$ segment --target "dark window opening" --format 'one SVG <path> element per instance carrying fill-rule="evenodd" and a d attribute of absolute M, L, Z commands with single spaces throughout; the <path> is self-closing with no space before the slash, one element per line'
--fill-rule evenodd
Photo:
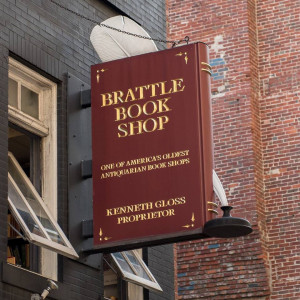
<path fill-rule="evenodd" d="M 15 125 L 10 124 L 8 131 L 8 149 L 16 158 L 22 168 L 37 190 L 40 192 L 40 167 L 39 163 L 40 159 L 40 138 Z M 8 223 L 7 234 L 8 239 L 7 248 L 7 262 L 35 272 L 39 272 L 39 267 L 40 247 L 28 242 L 24 236 L 22 229 L 9 210 L 7 219 Z"/>

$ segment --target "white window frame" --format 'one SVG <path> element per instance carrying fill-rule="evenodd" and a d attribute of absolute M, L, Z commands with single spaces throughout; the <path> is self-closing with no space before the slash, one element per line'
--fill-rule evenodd
<path fill-rule="evenodd" d="M 18 83 L 18 96 L 20 98 L 21 84 L 37 93 L 39 101 L 39 118 L 37 119 L 26 114 L 17 108 L 8 105 L 8 120 L 13 123 L 40 137 L 41 141 L 40 164 L 41 162 L 41 191 L 40 195 L 43 201 L 49 209 L 55 221 L 57 221 L 57 85 L 53 82 L 36 72 L 10 57 L 9 60 L 9 69 L 8 73 L 9 77 Z M 42 275 L 57 280 L 57 254 L 47 249 L 41 248 L 41 255 L 40 270 Z M 21 101 L 18 98 L 18 103 Z"/>
<path fill-rule="evenodd" d="M 18 186 L 13 177 L 9 172 L 8 175 L 9 182 L 11 182 L 18 194 L 19 198 L 27 208 L 32 218 L 38 226 L 41 231 L 45 237 L 40 236 L 30 231 L 22 217 L 19 213 L 18 210 L 11 199 L 8 193 L 8 198 L 9 204 L 11 211 L 23 230 L 26 237 L 29 241 L 40 246 L 42 246 L 61 254 L 74 259 L 78 258 L 76 251 L 75 251 L 60 227 L 51 215 L 49 210 L 29 179 L 21 167 L 12 153 L 8 153 L 9 158 L 13 164 L 18 173 L 22 178 L 26 184 L 26 188 L 30 190 L 42 208 L 45 212 L 47 217 L 52 225 L 58 233 L 66 246 L 53 241 L 48 234 L 47 229 L 43 226 L 35 212 L 33 207 L 29 204 L 26 198 Z"/>
<path fill-rule="evenodd" d="M 128 250 L 130 251 L 119 252 L 110 254 L 114 262 L 118 268 L 120 272 L 123 279 L 129 282 L 133 283 L 151 290 L 162 292 L 163 291 L 162 289 L 143 260 L 140 256 L 137 250 Z M 144 278 L 140 276 L 139 276 L 137 271 L 133 271 L 135 270 L 133 265 L 130 261 L 127 255 L 127 253 L 131 253 L 139 263 L 139 265 L 144 271 L 148 276 L 150 280 Z M 122 256 L 129 267 L 131 268 L 132 272 L 130 273 L 123 269 L 121 265 L 119 264 L 118 260 L 115 256 L 117 253 L 122 255 Z"/>
<path fill-rule="evenodd" d="M 45 119 L 47 111 L 45 106 L 47 105 L 45 99 L 50 87 L 52 94 L 56 93 L 56 85 L 46 79 L 46 80 L 40 75 L 33 71 L 16 61 L 9 57 L 9 78 L 10 78 L 17 82 L 18 87 L 17 100 L 17 108 L 10 105 L 8 105 L 8 119 L 13 123 L 41 137 L 45 137 L 49 135 L 49 125 L 52 125 Z M 35 118 L 21 111 L 21 85 L 33 91 L 38 94 L 39 108 L 39 119 Z"/>

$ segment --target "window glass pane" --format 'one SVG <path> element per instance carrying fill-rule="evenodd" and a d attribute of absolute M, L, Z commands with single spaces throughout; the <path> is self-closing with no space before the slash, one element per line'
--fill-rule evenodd
<path fill-rule="evenodd" d="M 17 104 L 18 100 L 17 101 L 18 90 L 18 86 L 17 82 L 10 78 L 9 77 L 8 86 L 8 104 L 16 108 L 17 108 Z"/>
<path fill-rule="evenodd" d="M 8 168 L 9 172 L 20 190 L 33 210 L 50 237 L 52 241 L 65 245 L 61 237 L 55 228 L 52 224 L 46 213 L 44 209 L 39 202 L 35 195 L 30 188 L 28 182 L 24 179 L 25 173 L 23 177 L 20 171 L 15 165 L 9 156 L 9 161 Z"/>
<path fill-rule="evenodd" d="M 21 92 L 21 110 L 25 113 L 33 117 L 38 119 L 39 117 L 39 107 L 38 94 L 27 88 L 23 86 L 22 85 Z"/>
<path fill-rule="evenodd" d="M 123 271 L 133 274 L 135 274 L 128 264 L 123 256 L 120 252 L 115 252 L 117 253 L 113 253 L 112 256 L 116 259 L 120 266 Z"/>
<path fill-rule="evenodd" d="M 128 258 L 133 266 L 137 272 L 138 276 L 142 277 L 148 280 L 151 280 L 148 275 L 145 271 L 143 267 L 136 257 L 134 256 L 132 251 L 127 251 L 125 252 Z"/>
<path fill-rule="evenodd" d="M 158 291 L 163 291 L 144 262 L 138 257 L 138 253 L 135 251 L 125 251 L 121 252 L 112 253 L 111 255 L 117 267 L 122 275 L 123 279 L 146 288 L 151 289 Z"/>
<path fill-rule="evenodd" d="M 40 229 L 32 217 L 29 210 L 23 201 L 18 192 L 9 178 L 8 183 L 8 196 L 11 201 L 12 201 L 18 212 L 21 216 L 26 225 L 30 231 L 31 232 L 35 234 L 40 236 L 45 237 L 45 236 Z"/>

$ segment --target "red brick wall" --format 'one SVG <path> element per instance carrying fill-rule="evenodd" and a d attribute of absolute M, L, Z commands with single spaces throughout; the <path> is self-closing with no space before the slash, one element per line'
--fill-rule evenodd
<path fill-rule="evenodd" d="M 168 28 L 168 39 L 183 39 L 187 34 L 192 42 L 199 41 L 206 42 L 210 48 L 210 62 L 213 68 L 212 85 L 212 96 L 215 168 L 224 186 L 230 203 L 234 206 L 233 215 L 246 218 L 254 225 L 254 233 L 244 238 L 228 240 L 210 240 L 178 244 L 178 299 L 222 299 L 241 298 L 300 299 L 300 208 L 299 204 L 300 174 L 300 104 L 299 100 L 300 28 L 300 1 L 254 0 L 243 1 L 237 0 L 213 0 L 207 1 L 167 0 Z"/>
<path fill-rule="evenodd" d="M 246 237 L 238 239 L 224 239 L 220 240 L 214 239 L 210 239 L 205 242 L 196 241 L 183 243 L 177 245 L 177 252 L 178 274 L 177 282 L 178 286 L 178 299 L 212 299 L 217 300 L 251 298 L 264 298 L 268 293 L 268 288 L 266 280 L 266 274 L 261 255 L 261 249 L 258 232 L 256 227 L 254 233 Z"/>
<path fill-rule="evenodd" d="M 265 223 L 262 227 L 264 235 L 272 290 L 272 299 L 300 299 L 300 161 L 300 53 L 300 1 L 286 1 L 266 0 L 258 2 L 257 11 L 259 51 L 260 100 L 262 148 L 264 181 Z"/>

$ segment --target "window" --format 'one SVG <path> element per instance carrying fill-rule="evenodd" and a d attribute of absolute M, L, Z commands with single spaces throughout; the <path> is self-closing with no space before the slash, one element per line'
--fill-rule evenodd
<path fill-rule="evenodd" d="M 107 266 L 105 270 L 105 296 L 109 299 L 118 299 L 118 285 L 121 286 L 118 282 L 117 274 L 119 274 L 123 280 L 128 281 L 126 289 L 127 295 L 126 299 L 130 300 L 139 299 L 143 299 L 143 291 L 142 287 L 156 291 L 163 291 L 142 259 L 139 250 L 129 250 L 131 251 L 118 252 L 110 254 L 108 258 L 106 255 L 105 260 Z"/>
<path fill-rule="evenodd" d="M 111 254 L 113 259 L 121 273 L 123 278 L 128 281 L 140 285 L 149 289 L 157 290 L 162 291 L 159 285 L 145 264 L 142 259 L 136 251 L 137 250 L 130 250 L 132 251 L 118 252 Z"/>
<path fill-rule="evenodd" d="M 56 84 L 13 59 L 9 58 L 8 110 L 9 128 L 8 134 L 9 142 L 9 165 L 8 184 L 9 188 L 8 195 L 9 208 L 8 221 L 8 261 L 14 263 L 14 259 L 21 262 L 21 266 L 36 271 L 52 279 L 57 279 L 57 256 L 56 252 L 73 258 L 78 257 L 75 251 L 56 222 L 57 218 L 57 130 L 56 103 L 57 99 Z M 36 268 L 32 268 L 34 257 L 40 257 Z M 43 247 L 39 249 L 31 244 L 33 243 Z M 26 244 L 22 236 L 32 243 Z"/>
<path fill-rule="evenodd" d="M 45 247 L 72 258 L 77 258 L 77 254 L 56 222 L 52 217 L 47 207 L 23 170 L 11 152 L 8 155 L 8 196 L 9 206 L 14 216 L 17 220 L 28 240 L 37 244 Z"/>

